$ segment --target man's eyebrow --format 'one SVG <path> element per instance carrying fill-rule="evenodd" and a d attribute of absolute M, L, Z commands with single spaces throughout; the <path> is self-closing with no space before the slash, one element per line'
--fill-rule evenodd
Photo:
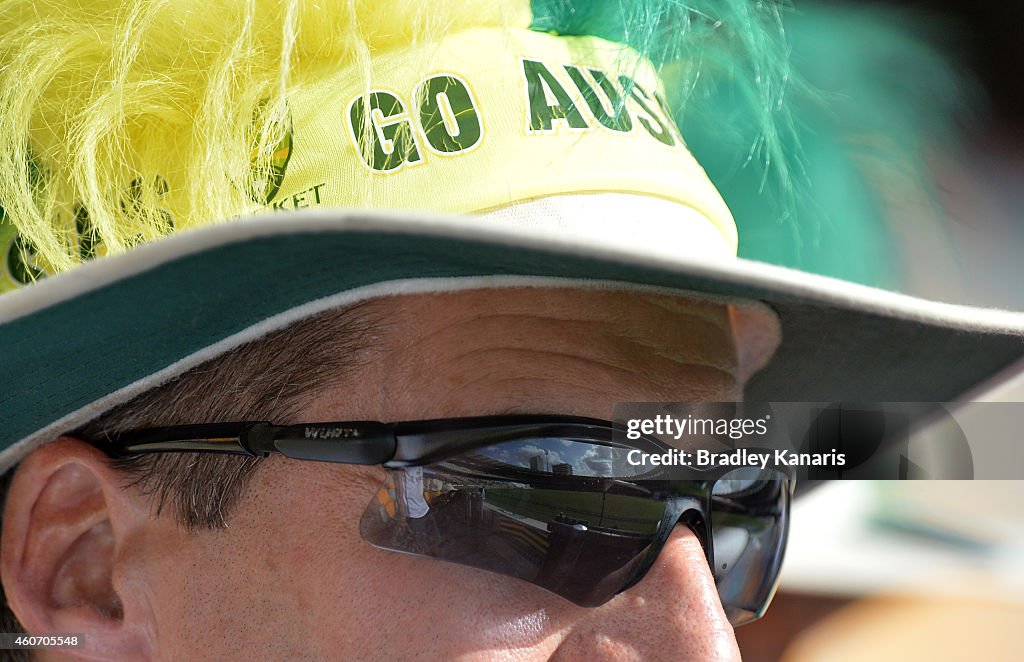
<path fill-rule="evenodd" d="M 553 415 L 563 413 L 553 410 L 538 409 L 535 405 L 512 405 L 491 412 L 487 415 L 503 416 L 542 415 Z"/>

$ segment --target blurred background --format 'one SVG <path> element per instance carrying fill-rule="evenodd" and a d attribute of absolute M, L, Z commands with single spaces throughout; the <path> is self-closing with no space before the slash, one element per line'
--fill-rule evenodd
<path fill-rule="evenodd" d="M 830 482 L 800 497 L 794 508 L 790 538 L 779 593 L 764 619 L 736 630 L 745 661 L 948 660 L 1018 661 L 1024 657 L 1024 481 L 852 481 Z"/>
<path fill-rule="evenodd" d="M 932 31 L 937 46 L 976 88 L 971 106 L 959 119 L 963 132 L 963 148 L 950 160 L 949 155 L 937 158 L 934 169 L 944 201 L 951 213 L 954 241 L 959 251 L 954 257 L 960 261 L 962 290 L 948 296 L 970 303 L 1024 310 L 1024 205 L 1024 39 L 1024 2 L 969 2 L 949 0 L 892 0 L 873 4 L 912 12 Z M 944 288 L 957 290 L 957 283 L 943 281 L 941 265 L 921 261 L 914 280 L 921 289 L 935 288 L 940 296 Z"/>
<path fill-rule="evenodd" d="M 733 83 L 727 71 L 695 91 L 701 111 L 674 102 L 688 145 L 730 206 L 739 228 L 741 256 L 936 300 L 1024 310 L 1024 228 L 1020 211 L 1024 206 L 1024 87 L 1021 83 L 1024 56 L 1024 3 L 955 3 L 944 0 L 833 2 L 794 0 L 781 13 L 795 76 L 790 77 L 782 103 L 793 113 L 793 123 L 783 123 L 776 155 L 747 113 L 750 91 Z"/>
<path fill-rule="evenodd" d="M 829 482 L 805 493 L 796 501 L 788 551 L 776 600 L 764 619 L 736 631 L 746 662 L 784 660 L 788 662 L 866 660 L 1024 660 L 1024 481 L 946 481 L 872 482 Z M 945 60 L 952 75 L 960 80 L 951 88 L 933 78 L 928 85 L 954 113 L 955 139 L 926 140 L 921 151 L 949 232 L 936 234 L 928 205 L 889 205 L 887 213 L 902 247 L 902 265 L 889 284 L 892 288 L 933 299 L 1024 310 L 1024 91 L 1024 3 L 970 3 L 951 0 L 881 1 L 842 5 L 794 1 L 794 12 L 805 19 L 836 10 L 859 40 L 870 34 L 877 43 L 865 43 L 865 52 L 895 58 L 908 51 L 880 34 L 903 34 Z M 971 396 L 996 401 L 1024 402 L 1024 365 L 1006 374 L 999 385 Z M 810 57 L 815 46 L 797 43 L 794 57 Z M 881 263 L 867 266 L 862 275 L 885 270 Z M 908 88 L 922 83 L 916 75 L 904 81 Z M 894 58 L 891 65 L 898 70 L 906 65 Z"/>

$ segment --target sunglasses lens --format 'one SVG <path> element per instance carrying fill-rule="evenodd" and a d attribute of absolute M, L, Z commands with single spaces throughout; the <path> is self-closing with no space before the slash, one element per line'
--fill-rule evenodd
<path fill-rule="evenodd" d="M 651 480 L 650 467 L 636 466 L 627 460 L 630 449 L 591 440 L 561 437 L 510 440 L 473 450 L 427 466 L 393 470 L 361 518 L 361 535 L 368 542 L 381 548 L 450 561 L 529 581 L 585 607 L 599 606 L 642 577 L 679 517 L 677 510 L 695 504 L 706 514 L 709 502 L 715 578 L 726 613 L 734 626 L 756 619 L 763 613 L 775 589 L 785 541 L 790 489 L 789 478 L 772 470 L 736 469 L 714 482 L 709 500 L 706 482 Z"/>
<path fill-rule="evenodd" d="M 582 440 L 562 438 L 533 438 L 505 442 L 467 452 L 436 464 L 393 471 L 364 514 L 361 524 L 362 538 L 379 547 L 451 561 L 523 579 L 547 589 L 582 606 L 596 606 L 607 601 L 631 581 L 657 537 L 667 504 L 630 480 L 640 469 L 626 461 L 629 449 Z"/>
<path fill-rule="evenodd" d="M 717 481 L 712 489 L 711 512 L 713 542 L 714 574 L 725 612 L 734 626 L 758 619 L 767 607 L 776 588 L 788 529 L 788 510 L 790 495 L 790 479 L 777 471 L 752 468 L 739 468 L 727 474 Z"/>

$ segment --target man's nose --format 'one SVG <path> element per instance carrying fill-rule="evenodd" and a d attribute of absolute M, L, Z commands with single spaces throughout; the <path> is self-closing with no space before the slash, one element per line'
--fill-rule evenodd
<path fill-rule="evenodd" d="M 561 661 L 584 660 L 633 661 L 637 660 L 710 661 L 739 661 L 740 655 L 733 631 L 722 608 L 712 576 L 699 541 L 685 525 L 678 525 L 652 567 L 641 581 L 593 612 L 591 616 L 577 625 L 556 651 L 552 659 Z"/>

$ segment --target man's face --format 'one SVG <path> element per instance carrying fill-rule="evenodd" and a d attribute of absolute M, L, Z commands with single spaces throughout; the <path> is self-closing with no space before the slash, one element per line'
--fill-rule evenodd
<path fill-rule="evenodd" d="M 168 516 L 149 521 L 120 549 L 127 559 L 113 582 L 134 588 L 122 597 L 124 614 L 151 624 L 146 634 L 161 659 L 232 658 L 248 653 L 263 659 L 666 659 L 734 659 L 739 653 L 698 540 L 681 525 L 642 581 L 598 608 L 584 609 L 529 583 L 459 565 L 376 549 L 359 538 L 359 519 L 383 481 L 383 469 L 270 458 L 257 473 L 225 529 L 186 533 Z M 745 373 L 766 357 L 737 351 L 730 308 L 672 297 L 623 292 L 517 289 L 399 297 L 372 303 L 385 321 L 364 368 L 311 400 L 294 422 L 369 420 L 391 421 L 516 413 L 545 413 L 610 418 L 613 403 L 624 401 L 683 401 L 735 399 Z"/>

